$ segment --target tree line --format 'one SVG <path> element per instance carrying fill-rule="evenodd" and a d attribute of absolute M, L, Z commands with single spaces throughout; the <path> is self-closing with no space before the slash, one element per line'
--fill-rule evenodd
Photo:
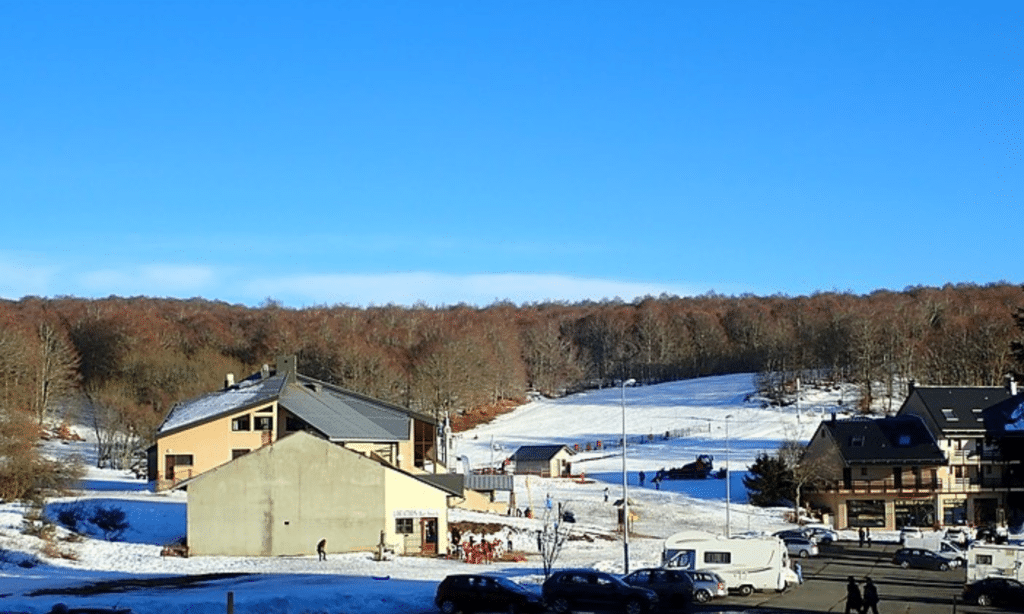
<path fill-rule="evenodd" d="M 257 308 L 202 299 L 29 297 L 0 303 L 0 406 L 4 424 L 12 424 L 15 416 L 38 425 L 64 420 L 69 407 L 77 406 L 84 415 L 73 417 L 96 428 L 103 462 L 128 467 L 133 454 L 151 442 L 157 426 L 173 404 L 220 388 L 227 373 L 245 376 L 281 355 L 296 354 L 300 373 L 437 416 L 452 415 L 457 423 L 479 409 L 519 401 L 530 391 L 553 396 L 633 378 L 645 384 L 734 372 L 759 372 L 765 390 L 784 391 L 796 378 L 863 383 L 865 407 L 869 404 L 873 381 L 887 387 L 910 378 L 935 385 L 999 385 L 1007 373 L 1021 371 L 1024 287 L 1001 282 L 987 285 L 962 284 L 869 293 L 822 292 L 802 297 L 704 294 L 696 297 L 659 296 L 628 302 L 617 300 L 515 305 L 504 301 L 485 306 L 321 306 L 292 309 L 268 299 Z"/>

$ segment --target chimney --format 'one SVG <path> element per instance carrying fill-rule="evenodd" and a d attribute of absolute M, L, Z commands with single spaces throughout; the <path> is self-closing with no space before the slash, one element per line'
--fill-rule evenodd
<path fill-rule="evenodd" d="M 1007 387 L 1010 395 L 1015 397 L 1018 393 L 1017 384 L 1013 375 L 1007 375 Z"/>
<path fill-rule="evenodd" d="M 235 385 L 234 374 L 232 373 L 227 373 L 225 377 L 225 383 L 224 388 L 229 389 Z"/>
<path fill-rule="evenodd" d="M 831 422 L 835 423 L 836 421 L 836 412 L 831 412 Z"/>
<path fill-rule="evenodd" d="M 913 393 L 915 389 L 916 385 L 916 381 L 912 378 L 908 380 L 908 395 Z"/>
<path fill-rule="evenodd" d="M 286 380 L 290 382 L 294 382 L 296 378 L 297 368 L 297 356 L 293 354 L 292 355 L 280 356 L 277 357 L 276 372 L 277 375 L 284 375 Z"/>
<path fill-rule="evenodd" d="M 261 378 L 264 379 L 268 378 L 270 375 L 270 369 L 268 364 L 263 364 L 261 370 Z"/>

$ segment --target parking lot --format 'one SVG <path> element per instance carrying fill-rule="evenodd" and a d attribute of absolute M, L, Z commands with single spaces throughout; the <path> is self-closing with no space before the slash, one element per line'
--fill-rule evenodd
<path fill-rule="evenodd" d="M 965 571 L 961 568 L 945 572 L 919 569 L 903 569 L 891 563 L 892 555 L 899 546 L 892 544 L 875 544 L 870 548 L 844 542 L 838 544 L 822 546 L 821 556 L 801 560 L 803 570 L 804 584 L 781 593 L 757 593 L 749 597 L 731 596 L 694 609 L 704 612 L 739 611 L 778 612 L 843 612 L 845 608 L 846 585 L 848 577 L 853 576 L 862 588 L 865 577 L 870 576 L 878 588 L 880 599 L 879 614 L 948 614 L 954 611 L 954 598 L 957 612 L 976 613 L 998 611 L 990 608 L 961 604 L 959 600 L 965 579 Z"/>

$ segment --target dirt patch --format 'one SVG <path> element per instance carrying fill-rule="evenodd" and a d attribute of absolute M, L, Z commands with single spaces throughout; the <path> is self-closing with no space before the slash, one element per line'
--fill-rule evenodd
<path fill-rule="evenodd" d="M 496 403 L 478 407 L 470 410 L 463 414 L 457 414 L 451 417 L 451 423 L 454 432 L 461 432 L 469 430 L 477 426 L 488 423 L 499 416 L 510 412 L 523 403 L 523 400 L 502 400 Z"/>
<path fill-rule="evenodd" d="M 73 595 L 82 596 L 112 593 L 120 593 L 143 589 L 161 588 L 176 589 L 200 586 L 209 582 L 249 575 L 244 573 L 217 573 L 209 574 L 139 579 L 134 578 L 128 579 L 98 582 L 77 587 L 68 587 L 48 589 L 41 589 L 26 594 L 30 596 L 57 595 Z"/>

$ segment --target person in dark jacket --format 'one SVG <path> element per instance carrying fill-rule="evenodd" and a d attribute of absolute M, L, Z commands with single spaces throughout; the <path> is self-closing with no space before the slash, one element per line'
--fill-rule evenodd
<path fill-rule="evenodd" d="M 326 555 L 325 551 L 326 543 L 327 539 L 322 539 L 317 543 L 316 549 L 318 556 L 318 560 L 322 561 L 326 560 Z"/>
<path fill-rule="evenodd" d="M 853 577 L 848 577 L 847 590 L 847 595 L 844 614 L 850 614 L 851 610 L 855 614 L 862 614 L 861 609 L 863 605 L 860 589 Z"/>
<path fill-rule="evenodd" d="M 873 614 L 878 614 L 877 604 L 879 603 L 879 598 L 877 588 L 870 577 L 867 577 L 863 592 L 863 603 L 861 612 L 864 614 L 870 609 Z"/>

